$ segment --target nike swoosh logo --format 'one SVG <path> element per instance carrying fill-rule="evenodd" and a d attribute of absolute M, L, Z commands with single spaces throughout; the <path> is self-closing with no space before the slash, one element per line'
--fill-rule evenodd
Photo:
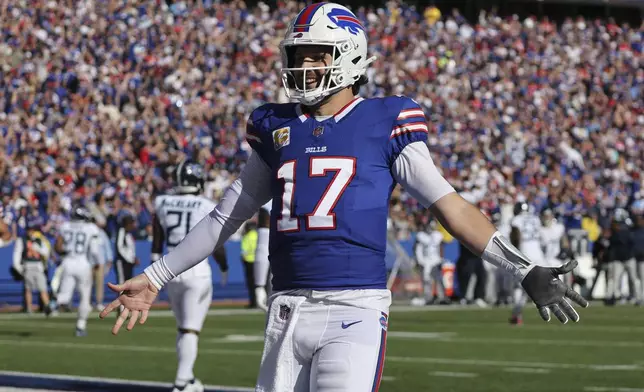
<path fill-rule="evenodd" d="M 349 323 L 342 322 L 342 329 L 346 329 L 353 325 L 357 324 L 363 321 L 361 320 L 357 320 L 359 321 L 356 321 Z"/>

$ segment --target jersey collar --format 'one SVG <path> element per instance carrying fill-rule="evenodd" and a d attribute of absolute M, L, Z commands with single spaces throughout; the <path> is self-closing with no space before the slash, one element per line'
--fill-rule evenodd
<path fill-rule="evenodd" d="M 365 99 L 361 97 L 357 96 L 348 103 L 336 113 L 333 117 L 335 122 L 339 122 L 343 118 L 347 116 L 352 110 Z M 302 109 L 301 104 L 297 104 L 295 108 L 297 116 L 298 116 L 299 120 L 303 123 L 312 116 L 304 113 Z"/>

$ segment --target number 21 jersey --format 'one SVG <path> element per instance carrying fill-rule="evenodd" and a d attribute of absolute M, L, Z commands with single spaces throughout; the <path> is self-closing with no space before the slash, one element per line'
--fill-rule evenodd
<path fill-rule="evenodd" d="M 215 205 L 212 201 L 202 196 L 186 194 L 187 195 L 162 195 L 155 198 L 155 209 L 156 217 L 163 231 L 163 235 L 168 251 L 171 250 L 179 244 L 191 229 L 195 226 L 214 209 Z M 211 268 L 206 259 L 182 274 L 179 278 L 191 276 L 211 276 Z"/>

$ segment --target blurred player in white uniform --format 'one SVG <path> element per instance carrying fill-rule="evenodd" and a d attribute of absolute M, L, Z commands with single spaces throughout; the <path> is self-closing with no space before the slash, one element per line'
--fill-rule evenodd
<path fill-rule="evenodd" d="M 489 272 L 488 279 L 488 288 L 491 297 L 495 297 L 495 303 L 497 306 L 502 305 L 508 305 L 512 299 L 512 292 L 515 285 L 515 281 L 511 275 L 506 270 L 499 268 L 492 264 L 486 262 L 486 268 Z M 492 222 L 505 237 L 510 238 L 511 228 L 510 220 L 504 220 L 501 211 L 492 214 L 491 218 Z"/>
<path fill-rule="evenodd" d="M 178 361 L 178 366 L 173 392 L 200 392 L 204 390 L 203 384 L 194 376 L 193 369 L 197 356 L 199 335 L 212 300 L 212 272 L 207 258 L 185 272 L 167 285 L 168 294 L 178 329 L 176 346 Z M 152 262 L 156 261 L 162 256 L 164 242 L 170 251 L 183 239 L 190 230 L 214 209 L 215 203 L 202 195 L 204 187 L 204 169 L 198 164 L 186 159 L 179 164 L 174 173 L 175 187 L 172 194 L 158 196 L 154 201 L 155 214 L 153 222 Z M 227 273 L 226 259 L 213 254 L 223 273 Z"/>
<path fill-rule="evenodd" d="M 542 249 L 542 242 L 541 238 L 542 230 L 542 226 L 541 221 L 538 216 L 531 212 L 528 204 L 524 202 L 520 202 L 515 205 L 514 211 L 515 215 L 511 221 L 511 231 L 510 238 L 513 244 L 535 264 L 543 266 L 545 261 Z M 514 306 L 510 322 L 512 324 L 522 324 L 522 311 L 527 299 L 525 292 L 520 286 L 516 286 L 514 294 Z"/>
<path fill-rule="evenodd" d="M 272 200 L 262 206 L 258 213 L 258 237 L 256 250 L 254 267 L 255 285 L 255 294 L 258 307 L 266 311 L 267 309 L 267 300 L 270 293 L 270 270 L 269 257 L 270 215 L 272 204 Z"/>
<path fill-rule="evenodd" d="M 445 301 L 445 291 L 442 279 L 442 262 L 444 253 L 443 240 L 443 236 L 437 229 L 437 222 L 432 219 L 428 224 L 425 231 L 421 231 L 417 233 L 415 247 L 414 251 L 417 264 L 421 267 L 422 271 L 424 295 L 424 299 L 423 303 L 435 303 Z M 437 294 L 435 298 L 432 289 L 435 284 Z"/>
<path fill-rule="evenodd" d="M 87 319 L 91 309 L 92 267 L 103 263 L 100 245 L 100 229 L 92 222 L 88 211 L 81 207 L 73 209 L 71 221 L 63 223 L 59 228 L 59 234 L 55 246 L 56 250 L 62 257 L 61 266 L 61 278 L 57 301 L 59 306 L 69 307 L 75 290 L 79 292 L 80 298 L 76 328 L 76 336 L 86 336 Z"/>
<path fill-rule="evenodd" d="M 545 209 L 542 214 L 542 221 L 543 225 L 541 235 L 542 243 L 544 251 L 544 261 L 546 266 L 553 267 L 557 267 L 561 265 L 563 260 L 561 259 L 562 251 L 562 245 L 566 248 L 568 248 L 565 226 L 555 218 L 555 217 L 551 209 Z M 563 281 L 570 285 L 572 282 L 572 272 L 561 277 Z"/>

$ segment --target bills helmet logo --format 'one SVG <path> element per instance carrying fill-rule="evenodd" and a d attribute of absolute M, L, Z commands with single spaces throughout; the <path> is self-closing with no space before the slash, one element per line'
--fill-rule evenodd
<path fill-rule="evenodd" d="M 339 27 L 344 29 L 354 35 L 358 34 L 361 29 L 364 33 L 364 28 L 360 21 L 350 12 L 346 10 L 335 8 L 330 11 L 327 15 L 331 21 Z"/>

